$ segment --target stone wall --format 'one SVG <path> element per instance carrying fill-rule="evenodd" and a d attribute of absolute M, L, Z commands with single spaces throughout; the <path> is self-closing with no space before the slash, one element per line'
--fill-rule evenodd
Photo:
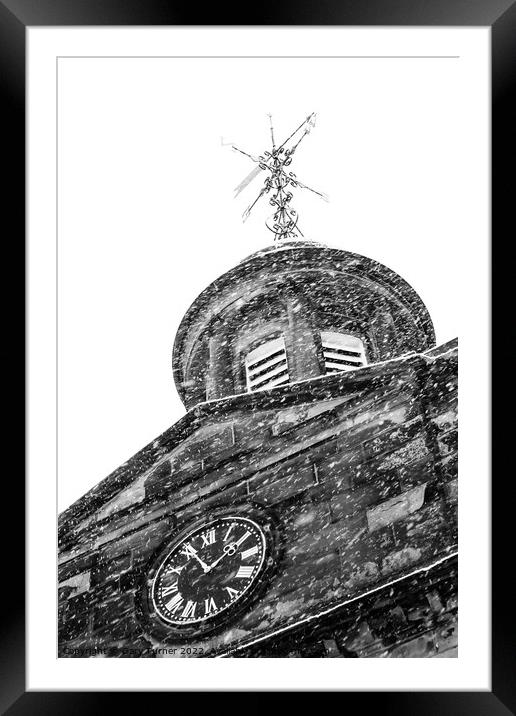
<path fill-rule="evenodd" d="M 315 619 L 285 633 L 273 636 L 242 649 L 235 649 L 231 656 L 258 658 L 262 657 L 283 658 L 430 658 L 452 658 L 457 656 L 457 558 L 451 558 L 428 571 L 422 572 L 355 600 L 327 615 Z"/>
<path fill-rule="evenodd" d="M 346 373 L 200 405 L 62 515 L 60 529 L 59 639 L 61 655 L 164 656 L 246 655 L 245 646 L 272 644 L 277 632 L 325 622 L 319 613 L 353 604 L 353 622 L 358 629 L 372 629 L 364 614 L 372 605 L 360 606 L 360 598 L 396 584 L 401 601 L 411 592 L 411 580 L 424 576 L 430 582 L 453 562 L 457 543 L 457 346 L 454 342 L 423 355 L 414 354 Z M 144 628 L 137 609 L 147 567 L 155 552 L 176 530 L 216 508 L 246 503 L 259 505 L 276 516 L 284 550 L 265 594 L 229 627 L 189 646 L 198 653 L 179 653 Z M 334 655 L 406 656 L 401 638 L 386 646 L 372 631 L 377 653 L 344 641 Z M 452 596 L 439 597 L 448 630 L 455 620 Z M 435 645 L 436 631 L 426 627 L 412 637 Z M 398 618 L 413 623 L 406 608 L 399 605 Z M 420 655 L 442 654 L 422 647 Z M 438 579 L 429 593 L 441 590 Z"/>

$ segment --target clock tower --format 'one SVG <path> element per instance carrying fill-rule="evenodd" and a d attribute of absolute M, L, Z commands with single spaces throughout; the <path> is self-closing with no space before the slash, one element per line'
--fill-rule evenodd
<path fill-rule="evenodd" d="M 457 341 L 436 347 L 432 320 L 417 293 L 395 272 L 372 259 L 302 239 L 287 191 L 289 184 L 306 186 L 284 172 L 286 145 L 275 146 L 257 160 L 267 177 L 262 193 L 273 192 L 275 211 L 271 227 L 276 239 L 274 245 L 250 256 L 208 286 L 190 306 L 177 331 L 172 358 L 173 378 L 187 414 L 59 516 L 59 647 L 61 656 L 163 657 L 455 657 L 457 640 Z"/>

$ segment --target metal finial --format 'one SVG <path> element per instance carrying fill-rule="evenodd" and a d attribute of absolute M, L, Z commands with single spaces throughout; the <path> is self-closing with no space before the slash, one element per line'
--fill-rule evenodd
<path fill-rule="evenodd" d="M 232 149 L 248 157 L 257 165 L 251 172 L 235 189 L 235 197 L 251 183 L 253 179 L 263 171 L 267 173 L 263 186 L 256 198 L 244 212 L 243 217 L 244 221 L 248 218 L 252 210 L 262 196 L 272 193 L 269 202 L 275 209 L 274 213 L 266 221 L 267 228 L 274 233 L 274 241 L 280 241 L 303 236 L 298 224 L 298 213 L 290 206 L 293 195 L 290 189 L 299 187 L 310 191 L 328 201 L 327 195 L 311 188 L 299 180 L 293 172 L 287 170 L 292 161 L 292 157 L 301 142 L 310 132 L 315 125 L 315 113 L 312 113 L 292 132 L 282 144 L 276 146 L 272 119 L 272 115 L 268 115 L 269 119 L 272 149 L 257 157 L 246 152 L 232 144 Z"/>

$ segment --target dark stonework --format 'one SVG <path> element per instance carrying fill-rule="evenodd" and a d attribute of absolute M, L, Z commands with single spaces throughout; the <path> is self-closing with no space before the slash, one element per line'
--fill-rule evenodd
<path fill-rule="evenodd" d="M 61 656 L 175 657 L 180 656 L 369 657 L 456 656 L 457 452 L 457 341 L 435 348 L 433 330 L 427 311 L 413 290 L 389 269 L 362 257 L 311 245 L 293 245 L 253 255 L 207 289 L 188 311 L 178 333 L 174 351 L 174 377 L 190 412 L 61 515 L 59 535 L 59 640 Z M 271 576 L 258 596 L 232 622 L 205 636 L 181 640 L 151 626 L 143 606 L 148 571 L 154 556 L 176 531 L 224 509 L 257 509 L 272 518 L 279 546 Z M 241 363 L 253 336 L 273 334 L 283 332 L 294 382 L 264 391 L 246 393 Z M 352 325 L 365 341 L 370 365 L 337 375 L 323 375 L 318 332 Z"/>
<path fill-rule="evenodd" d="M 212 360 L 208 346 L 213 335 L 219 336 L 222 324 L 226 343 L 226 357 L 218 359 L 226 366 L 218 385 L 218 398 L 245 392 L 245 383 L 242 373 L 242 359 L 260 333 L 283 333 L 296 380 L 322 375 L 323 371 L 311 349 L 320 330 L 340 330 L 361 335 L 365 343 L 370 364 L 412 351 L 420 352 L 433 347 L 435 339 L 431 318 L 420 298 L 404 280 L 385 266 L 359 255 L 308 242 L 296 242 L 283 246 L 271 247 L 249 257 L 210 285 L 189 308 L 179 328 L 174 347 L 173 358 L 174 379 L 180 395 L 188 409 L 207 399 L 207 390 L 214 392 Z"/>

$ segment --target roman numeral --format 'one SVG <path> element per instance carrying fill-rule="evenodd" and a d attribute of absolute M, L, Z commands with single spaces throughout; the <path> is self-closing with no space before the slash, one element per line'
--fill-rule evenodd
<path fill-rule="evenodd" d="M 226 533 L 223 539 L 224 543 L 228 538 L 235 525 L 232 523 Z"/>
<path fill-rule="evenodd" d="M 175 613 L 180 607 L 184 599 L 180 593 L 177 593 L 165 606 L 170 612 Z"/>
<path fill-rule="evenodd" d="M 174 567 L 170 566 L 167 570 L 176 574 L 179 575 L 186 565 L 181 565 L 183 566 Z"/>
<path fill-rule="evenodd" d="M 241 566 L 238 571 L 236 575 L 236 578 L 249 578 L 252 574 L 254 570 L 254 566 Z"/>
<path fill-rule="evenodd" d="M 166 587 L 161 588 L 161 593 L 162 597 L 167 597 L 168 595 L 178 591 L 177 583 Z"/>
<path fill-rule="evenodd" d="M 243 536 L 239 538 L 236 542 L 236 545 L 239 546 L 252 534 L 248 531 L 246 531 Z"/>
<path fill-rule="evenodd" d="M 205 600 L 204 605 L 205 615 L 207 615 L 211 612 L 217 610 L 217 606 L 213 598 L 211 596 L 210 598 Z"/>
<path fill-rule="evenodd" d="M 183 547 L 184 548 L 182 550 L 188 560 L 195 556 L 197 552 L 190 543 L 186 543 Z"/>
<path fill-rule="evenodd" d="M 186 605 L 181 615 L 183 617 L 194 617 L 197 604 L 197 603 L 190 600 L 189 600 Z"/>
<path fill-rule="evenodd" d="M 234 599 L 239 593 L 238 591 L 230 587 L 228 587 L 226 586 L 225 588 L 228 592 L 230 599 Z"/>
<path fill-rule="evenodd" d="M 213 528 L 206 534 L 202 534 L 202 547 L 211 545 L 212 544 L 216 541 L 215 533 L 215 529 Z"/>
<path fill-rule="evenodd" d="M 258 546 L 256 545 L 246 550 L 241 553 L 241 557 L 243 561 L 244 560 L 257 553 L 258 551 Z"/>

